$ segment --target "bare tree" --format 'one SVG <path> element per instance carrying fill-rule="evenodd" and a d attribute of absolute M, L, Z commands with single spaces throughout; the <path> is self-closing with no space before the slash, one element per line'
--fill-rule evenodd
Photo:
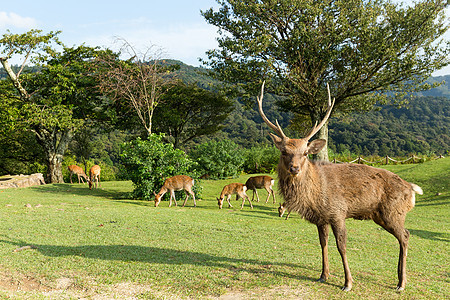
<path fill-rule="evenodd" d="M 125 101 L 127 106 L 134 110 L 149 136 L 152 132 L 152 120 L 154 111 L 167 87 L 173 80 L 173 75 L 169 66 L 163 64 L 162 60 L 163 50 L 154 45 L 149 46 L 146 50 L 142 52 L 123 38 L 119 38 L 115 41 L 120 44 L 120 49 L 118 53 L 114 53 L 109 50 L 106 55 L 98 57 L 98 65 L 101 71 L 97 73 L 100 79 L 100 89 L 114 101 Z"/>

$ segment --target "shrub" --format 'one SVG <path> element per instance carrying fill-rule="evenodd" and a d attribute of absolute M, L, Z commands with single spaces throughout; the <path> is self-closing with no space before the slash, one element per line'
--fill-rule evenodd
<path fill-rule="evenodd" d="M 275 146 L 267 147 L 262 147 L 253 147 L 244 151 L 244 159 L 245 157 L 244 166 L 244 171 L 249 174 L 256 173 L 272 173 L 276 170 L 278 163 L 280 155 L 279 150 Z"/>
<path fill-rule="evenodd" d="M 131 180 L 134 186 L 133 197 L 141 199 L 150 200 L 154 197 L 153 192 L 158 192 L 166 178 L 178 175 L 187 175 L 196 178 L 192 171 L 195 164 L 182 150 L 174 149 L 172 144 L 162 143 L 164 135 L 151 134 L 146 141 L 139 138 L 133 141 L 122 144 L 122 149 L 121 158 L 127 178 Z M 198 183 L 195 184 L 198 192 Z"/>
<path fill-rule="evenodd" d="M 237 177 L 242 172 L 243 168 L 244 158 L 241 150 L 237 144 L 229 140 L 223 140 L 221 141 L 210 141 L 199 145 L 190 153 L 190 157 L 197 162 L 197 169 L 198 173 L 205 177 L 213 179 L 222 179 L 230 177 Z"/>

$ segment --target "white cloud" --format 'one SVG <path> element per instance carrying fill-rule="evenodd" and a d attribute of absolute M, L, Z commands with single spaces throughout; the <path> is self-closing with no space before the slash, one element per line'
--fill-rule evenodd
<path fill-rule="evenodd" d="M 172 24 L 169 26 L 159 26 L 145 19 L 137 19 L 125 22 L 113 22 L 109 25 L 108 30 L 101 30 L 101 34 L 84 37 L 84 42 L 89 45 L 93 45 L 109 47 L 116 50 L 113 44 L 115 37 L 121 37 L 134 46 L 139 50 L 145 50 L 151 46 L 162 49 L 164 58 L 170 58 L 180 60 L 188 64 L 196 66 L 200 65 L 197 58 L 201 57 L 205 58 L 205 51 L 212 49 L 217 48 L 216 35 L 217 37 L 216 28 L 206 24 Z M 92 28 L 92 24 L 88 24 L 85 29 Z M 104 24 L 97 24 L 97 28 L 102 27 L 103 29 Z"/>
<path fill-rule="evenodd" d="M 28 17 L 23 17 L 18 15 L 18 14 L 10 12 L 11 13 L 0 11 L 0 28 L 5 29 L 12 27 L 27 29 L 30 29 L 36 26 L 37 23 L 35 19 Z"/>

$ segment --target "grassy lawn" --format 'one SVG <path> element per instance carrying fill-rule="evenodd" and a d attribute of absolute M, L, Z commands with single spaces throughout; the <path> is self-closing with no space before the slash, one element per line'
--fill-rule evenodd
<path fill-rule="evenodd" d="M 245 182 L 249 175 L 222 181 L 203 181 L 203 198 L 194 209 L 191 198 L 186 207 L 168 207 L 168 201 L 163 201 L 157 209 L 153 202 L 130 200 L 126 194 L 132 190 L 131 182 L 103 182 L 100 190 L 91 191 L 83 184 L 58 184 L 29 188 L 0 190 L 0 298 L 29 299 L 175 299 L 183 298 L 266 299 L 443 299 L 450 297 L 449 263 L 450 222 L 449 189 L 450 159 L 446 158 L 422 164 L 386 167 L 404 178 L 421 186 L 426 194 L 417 197 L 416 207 L 408 214 L 406 226 L 411 233 L 407 265 L 408 284 L 405 291 L 400 294 L 394 291 L 397 281 L 398 241 L 372 221 L 347 220 L 348 236 L 348 257 L 354 280 L 353 291 L 346 293 L 339 290 L 344 281 L 342 264 L 331 233 L 330 240 L 330 265 L 332 276 L 327 283 L 316 283 L 321 271 L 320 247 L 316 228 L 293 213 L 288 220 L 278 217 L 277 208 L 282 199 L 276 194 L 278 204 L 255 202 L 253 211 L 246 202 L 243 211 L 233 197 L 233 209 L 218 209 L 216 198 L 224 185 L 233 182 Z M 267 192 L 260 190 L 260 198 L 265 199 Z"/>

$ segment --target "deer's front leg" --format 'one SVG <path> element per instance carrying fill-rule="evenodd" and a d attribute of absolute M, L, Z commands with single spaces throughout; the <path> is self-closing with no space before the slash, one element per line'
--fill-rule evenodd
<path fill-rule="evenodd" d="M 330 274 L 329 270 L 328 249 L 329 224 L 324 224 L 326 225 L 317 225 L 322 253 L 322 272 L 320 277 L 318 281 L 320 282 L 324 282 L 328 279 Z"/>
<path fill-rule="evenodd" d="M 169 207 L 171 207 L 172 203 L 172 197 L 173 199 L 176 207 L 177 205 L 177 203 L 175 195 L 175 191 L 173 190 L 171 190 L 170 193 L 171 194 L 170 199 Z"/>
<path fill-rule="evenodd" d="M 352 284 L 353 280 L 351 274 L 347 259 L 346 252 L 347 232 L 345 226 L 345 220 L 341 220 L 343 221 L 338 221 L 334 224 L 331 225 L 335 236 L 337 247 L 341 257 L 344 269 L 345 276 L 345 280 L 344 287 L 341 289 L 344 291 L 350 291 L 352 288 Z"/>
<path fill-rule="evenodd" d="M 231 196 L 232 195 L 228 195 L 227 197 L 228 207 L 229 207 L 233 208 L 233 204 L 232 206 L 230 202 Z M 238 197 L 237 194 L 236 197 Z"/>

